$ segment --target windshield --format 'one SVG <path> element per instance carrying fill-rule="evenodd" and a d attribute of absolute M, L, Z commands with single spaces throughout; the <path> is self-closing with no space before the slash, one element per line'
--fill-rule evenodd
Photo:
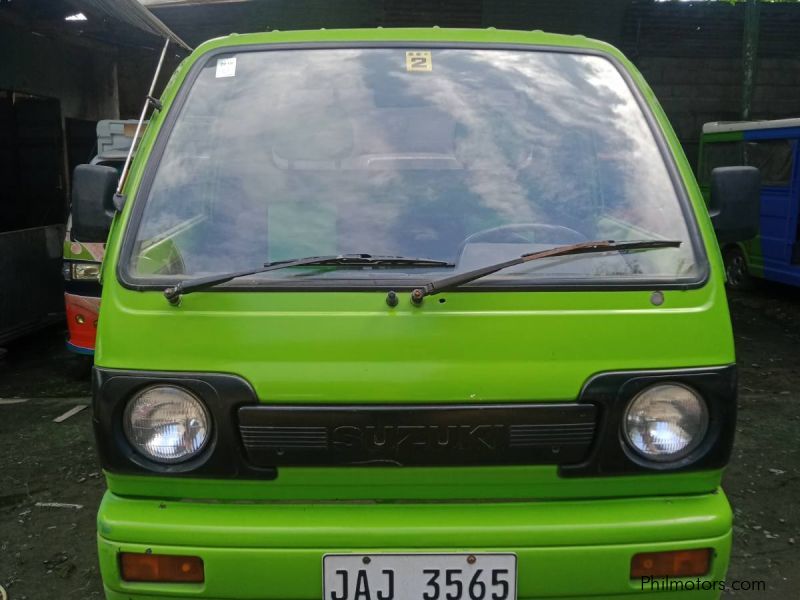
<path fill-rule="evenodd" d="M 149 188 L 128 258 L 127 273 L 135 279 L 163 282 L 254 268 L 269 262 L 321 255 L 364 254 L 436 259 L 456 266 L 408 264 L 307 266 L 277 270 L 245 278 L 248 283 L 334 284 L 415 282 L 477 268 L 554 246 L 593 240 L 682 240 L 680 247 L 625 254 L 617 252 L 545 259 L 501 271 L 470 285 L 516 285 L 558 281 L 601 282 L 696 280 L 700 271 L 677 195 L 649 127 L 626 82 L 610 61 L 601 57 L 557 52 L 455 49 L 364 48 L 252 51 L 213 56 L 201 69 L 175 122 Z"/>

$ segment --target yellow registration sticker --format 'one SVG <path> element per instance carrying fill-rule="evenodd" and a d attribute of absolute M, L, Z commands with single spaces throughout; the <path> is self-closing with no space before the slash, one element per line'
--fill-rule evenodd
<path fill-rule="evenodd" d="M 424 72 L 428 72 L 432 71 L 432 60 L 430 51 L 406 51 L 406 70 L 410 72 L 420 71 Z"/>

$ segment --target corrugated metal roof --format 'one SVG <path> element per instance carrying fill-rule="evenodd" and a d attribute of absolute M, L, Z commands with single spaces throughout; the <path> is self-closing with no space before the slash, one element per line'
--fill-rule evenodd
<path fill-rule="evenodd" d="M 140 30 L 162 38 L 168 38 L 185 49 L 191 50 L 190 46 L 171 30 L 137 0 L 72 0 L 72 4 L 80 8 L 96 14 L 103 14 L 112 19 L 120 21 Z"/>

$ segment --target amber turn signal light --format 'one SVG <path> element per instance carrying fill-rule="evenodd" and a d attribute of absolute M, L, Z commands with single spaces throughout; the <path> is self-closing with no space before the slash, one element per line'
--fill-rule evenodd
<path fill-rule="evenodd" d="M 647 577 L 663 577 L 667 576 L 680 577 L 702 576 L 707 574 L 710 568 L 711 548 L 637 554 L 632 558 L 630 576 L 633 580 Z"/>
<path fill-rule="evenodd" d="M 187 556 L 163 555 L 140 553 L 120 553 L 120 568 L 122 580 L 130 582 L 156 582 L 179 583 L 204 583 L 204 566 L 201 557 Z"/>

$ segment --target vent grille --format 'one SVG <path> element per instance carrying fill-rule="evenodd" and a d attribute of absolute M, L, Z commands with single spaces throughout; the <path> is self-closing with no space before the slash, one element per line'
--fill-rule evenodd
<path fill-rule="evenodd" d="M 399 406 L 247 406 L 239 409 L 239 431 L 249 460 L 256 466 L 310 466 L 383 465 L 404 466 L 536 464 L 566 464 L 579 462 L 585 458 L 594 438 L 596 426 L 596 407 L 586 404 L 527 404 L 523 405 Z"/>
<path fill-rule="evenodd" d="M 509 445 L 513 447 L 523 447 L 546 446 L 557 444 L 590 444 L 593 438 L 596 423 L 577 424 L 564 423 L 554 424 L 538 424 L 510 425 L 509 430 Z"/>
<path fill-rule="evenodd" d="M 326 427 L 248 426 L 240 426 L 241 436 L 246 447 L 281 448 L 286 447 L 311 448 L 328 447 L 328 431 Z"/>

